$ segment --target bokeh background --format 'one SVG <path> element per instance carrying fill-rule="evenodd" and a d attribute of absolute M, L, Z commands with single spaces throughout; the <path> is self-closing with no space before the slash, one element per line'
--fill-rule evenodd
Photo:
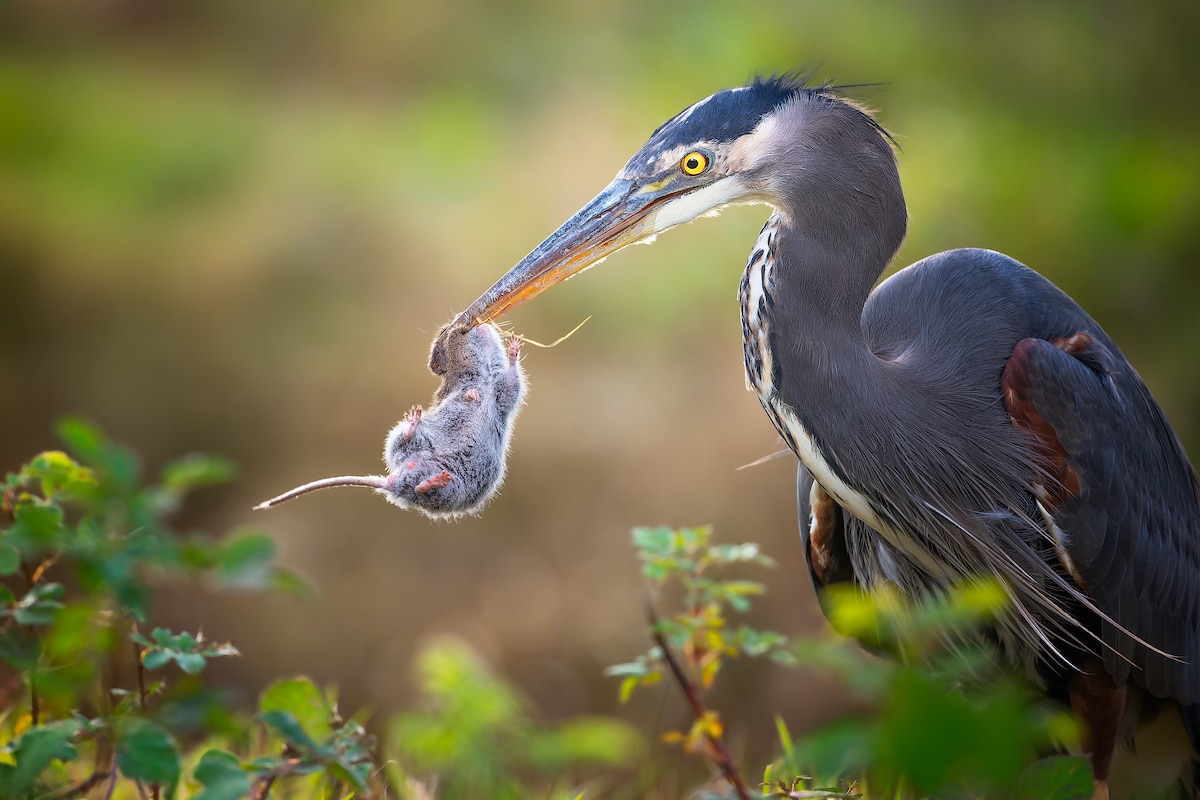
<path fill-rule="evenodd" d="M 235 640 L 245 657 L 213 674 L 247 698 L 274 675 L 300 673 L 340 685 L 343 706 L 395 710 L 413 701 L 411 657 L 428 637 L 448 631 L 466 638 L 551 721 L 582 713 L 621 713 L 650 732 L 678 724 L 684 713 L 673 697 L 618 710 L 615 684 L 601 670 L 646 649 L 641 584 L 627 531 L 636 524 L 713 524 L 723 540 L 755 540 L 780 561 L 753 622 L 791 634 L 820 627 L 795 530 L 792 459 L 736 469 L 781 447 L 742 376 L 736 285 L 765 209 L 739 208 L 620 255 L 511 315 L 519 331 L 548 342 L 593 315 L 575 336 L 553 350 L 526 349 L 530 397 L 518 424 L 506 487 L 481 518 L 436 525 L 354 489 L 321 493 L 264 514 L 251 504 L 316 476 L 377 471 L 384 434 L 410 404 L 427 401 L 437 382 L 424 368 L 431 335 L 604 185 L 657 124 L 701 97 L 760 73 L 812 67 L 820 78 L 881 85 L 854 91 L 897 137 L 912 224 L 898 263 L 967 244 L 1002 250 L 1045 273 L 1082 302 L 1119 342 L 1153 388 L 1192 453 L 1200 455 L 1200 205 L 1199 6 L 1194 2 L 682 2 L 210 0 L 206 2 L 9 0 L 0 9 L 0 463 L 8 470 L 53 442 L 54 419 L 82 414 L 143 453 L 148 470 L 191 449 L 226 454 L 241 466 L 237 483 L 196 496 L 185 523 L 216 532 L 251 524 L 275 533 L 283 560 L 318 587 L 317 600 L 210 597 L 194 586 L 165 593 L 160 622 Z M 839 696 L 806 674 L 742 662 L 718 699 L 741 751 L 769 749 L 776 711 L 796 730 L 834 713 Z"/>

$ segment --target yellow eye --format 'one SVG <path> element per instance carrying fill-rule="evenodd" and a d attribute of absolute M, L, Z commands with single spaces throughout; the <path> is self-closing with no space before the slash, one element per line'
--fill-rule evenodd
<path fill-rule="evenodd" d="M 704 172 L 709 167 L 709 158 L 707 154 L 701 151 L 692 151 L 683 157 L 680 163 L 681 170 L 688 176 L 695 176 Z"/>

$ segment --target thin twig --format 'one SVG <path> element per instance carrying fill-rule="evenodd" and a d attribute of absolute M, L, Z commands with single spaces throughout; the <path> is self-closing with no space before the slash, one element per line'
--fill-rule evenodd
<path fill-rule="evenodd" d="M 55 565 L 58 561 L 61 554 L 56 554 L 41 561 L 37 567 L 32 572 L 30 576 L 30 580 L 32 584 L 38 583 L 44 575 L 46 571 Z"/>
<path fill-rule="evenodd" d="M 302 759 L 297 757 L 289 757 L 289 753 L 294 752 L 289 745 L 284 744 L 284 762 L 278 766 L 262 774 L 257 778 L 249 796 L 253 800 L 265 800 L 277 778 L 291 775 L 297 766 L 301 763 Z"/>
<path fill-rule="evenodd" d="M 115 789 L 117 775 L 115 750 L 110 762 L 109 771 L 109 783 L 104 796 L 104 800 L 111 800 Z"/>
<path fill-rule="evenodd" d="M 254 800 L 265 800 L 268 795 L 277 776 L 274 774 L 268 774 L 265 778 L 261 778 L 252 791 L 250 797 Z"/>
<path fill-rule="evenodd" d="M 40 709 L 39 695 L 38 695 L 36 679 L 36 664 L 30 670 L 29 680 L 30 694 L 31 718 L 31 727 L 36 727 L 39 725 Z"/>
<path fill-rule="evenodd" d="M 110 777 L 110 772 L 107 770 L 101 770 L 97 769 L 89 776 L 85 779 L 73 785 L 60 790 L 53 795 L 54 797 L 67 798 L 79 797 L 86 794 L 102 782 Z"/>
<path fill-rule="evenodd" d="M 708 712 L 695 685 L 676 660 L 665 637 L 659 629 L 659 619 L 652 603 L 647 602 L 647 613 L 649 618 L 653 639 L 681 689 L 697 721 L 703 720 Z M 751 796 L 747 787 L 733 762 L 722 736 L 715 736 L 706 729 L 705 736 L 712 750 L 710 756 L 724 777 L 735 790 L 741 800 L 751 800 Z"/>
<path fill-rule="evenodd" d="M 133 652 L 135 659 L 135 666 L 138 689 L 138 705 L 139 709 L 145 709 L 147 706 L 147 694 L 145 680 L 145 671 L 142 659 L 143 647 L 135 641 L 132 641 Z M 137 634 L 136 626 L 134 626 L 131 632 Z"/>

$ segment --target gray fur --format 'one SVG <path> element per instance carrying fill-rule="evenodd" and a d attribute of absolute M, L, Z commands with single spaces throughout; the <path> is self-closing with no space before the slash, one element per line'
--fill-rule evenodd
<path fill-rule="evenodd" d="M 519 340 L 514 339 L 507 345 L 492 325 L 479 325 L 471 328 L 446 326 L 435 339 L 430 358 L 430 370 L 443 378 L 428 411 L 416 407 L 390 431 L 384 449 L 384 461 L 389 471 L 385 493 L 386 499 L 404 508 L 412 508 L 437 519 L 478 512 L 503 481 L 506 456 L 514 421 L 523 398 L 524 378 L 518 358 Z"/>
<path fill-rule="evenodd" d="M 511 432 L 524 394 L 524 376 L 519 361 L 520 340 L 513 336 L 507 343 L 492 325 L 480 325 L 472 328 L 448 325 L 435 338 L 428 366 L 443 379 L 428 410 L 415 405 L 389 433 L 384 449 L 384 460 L 390 473 L 385 476 L 339 476 L 310 482 L 257 505 L 255 509 L 266 509 L 316 490 L 338 486 L 371 487 L 402 508 L 416 510 L 432 518 L 450 518 L 478 512 L 502 484 Z"/>

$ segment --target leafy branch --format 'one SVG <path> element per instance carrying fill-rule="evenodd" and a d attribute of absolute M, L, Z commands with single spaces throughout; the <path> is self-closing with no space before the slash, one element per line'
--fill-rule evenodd
<path fill-rule="evenodd" d="M 687 732 L 671 731 L 663 735 L 664 741 L 681 744 L 686 751 L 703 754 L 711 760 L 742 800 L 749 800 L 750 793 L 725 744 L 720 714 L 705 704 L 704 697 L 712 687 L 726 658 L 742 655 L 753 656 L 785 653 L 786 637 L 742 625 L 731 630 L 727 622 L 728 611 L 748 611 L 751 598 L 765 592 L 760 582 L 738 579 L 715 580 L 710 574 L 714 568 L 737 564 L 774 565 L 754 544 L 712 544 L 712 528 L 635 528 L 632 537 L 650 593 L 647 609 L 650 630 L 655 646 L 632 662 L 609 667 L 607 674 L 622 678 L 620 697 L 625 703 L 637 687 L 657 683 L 668 672 L 684 694 L 694 721 Z M 664 590 L 677 584 L 682 591 L 680 610 L 664 618 L 655 609 Z"/>

